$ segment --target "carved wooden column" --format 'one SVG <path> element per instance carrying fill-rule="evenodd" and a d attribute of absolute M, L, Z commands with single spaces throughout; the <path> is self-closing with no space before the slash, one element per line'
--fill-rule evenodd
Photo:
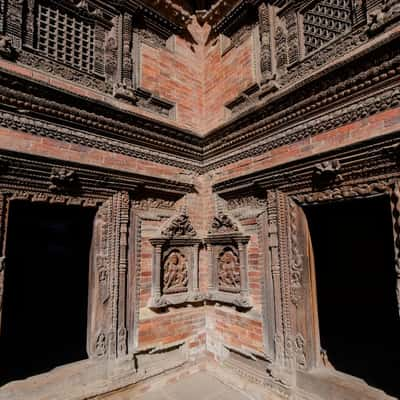
<path fill-rule="evenodd" d="M 238 246 L 239 250 L 240 264 L 240 268 L 241 290 L 241 294 L 246 297 L 250 296 L 249 295 L 248 281 L 247 264 L 247 241 L 239 241 Z"/>
<path fill-rule="evenodd" d="M 213 267 L 213 254 L 214 254 L 212 245 L 207 243 L 208 266 L 208 292 L 212 291 L 214 288 L 216 284 L 216 275 L 217 273 Z"/>
<path fill-rule="evenodd" d="M 89 357 L 96 358 L 106 357 L 113 359 L 126 353 L 127 338 L 126 321 L 126 305 L 127 297 L 126 290 L 127 268 L 127 231 L 129 220 L 129 195 L 125 192 L 118 192 L 100 206 L 95 219 L 91 255 L 89 286 L 89 305 L 87 345 Z"/>
<path fill-rule="evenodd" d="M 397 299 L 399 314 L 400 316 L 400 182 L 396 182 L 393 188 L 391 195 L 391 201 L 393 221 L 394 248 L 396 279 L 396 289 Z"/>
<path fill-rule="evenodd" d="M 119 205 L 120 206 L 119 213 L 119 223 L 117 222 L 120 231 L 119 246 L 116 250 L 119 254 L 119 263 L 118 267 L 119 277 L 118 316 L 118 340 L 117 344 L 118 348 L 118 357 L 127 353 L 127 340 L 126 317 L 127 287 L 127 273 L 128 261 L 127 257 L 128 249 L 128 229 L 130 206 L 130 201 L 128 193 L 124 192 L 120 194 Z"/>
<path fill-rule="evenodd" d="M 199 248 L 200 244 L 195 242 L 194 247 L 194 251 L 193 258 L 194 256 L 193 264 L 193 268 L 192 272 L 193 276 L 191 282 L 189 282 L 191 286 L 190 285 L 190 290 L 197 292 L 199 291 Z"/>
<path fill-rule="evenodd" d="M 267 211 L 268 225 L 268 245 L 270 264 L 273 286 L 274 307 L 275 311 L 274 320 L 274 326 L 275 330 L 274 334 L 275 354 L 275 360 L 278 366 L 283 366 L 284 355 L 283 338 L 282 310 L 281 291 L 281 271 L 279 259 L 277 208 L 277 203 L 276 192 L 270 190 L 267 194 L 267 201 L 268 207 Z"/>

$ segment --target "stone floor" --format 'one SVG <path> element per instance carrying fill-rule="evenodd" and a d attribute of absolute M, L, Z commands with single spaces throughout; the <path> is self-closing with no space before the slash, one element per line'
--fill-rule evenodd
<path fill-rule="evenodd" d="M 219 400 L 248 400 L 251 398 L 225 385 L 209 374 L 205 372 L 201 372 L 186 378 L 181 381 L 164 387 L 158 390 L 149 392 L 141 396 L 137 397 L 135 395 L 135 400 Z"/>

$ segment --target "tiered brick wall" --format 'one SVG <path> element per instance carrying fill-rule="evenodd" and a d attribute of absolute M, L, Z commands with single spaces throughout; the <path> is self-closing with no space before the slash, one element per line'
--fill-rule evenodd
<path fill-rule="evenodd" d="M 234 47 L 224 54 L 221 51 L 220 40 L 213 41 L 206 46 L 205 51 L 204 101 L 205 106 L 204 121 L 207 131 L 211 130 L 226 120 L 225 104 L 235 99 L 244 90 L 255 83 L 255 76 L 253 58 L 253 40 L 250 34 L 245 41 L 241 43 L 238 47 Z"/>

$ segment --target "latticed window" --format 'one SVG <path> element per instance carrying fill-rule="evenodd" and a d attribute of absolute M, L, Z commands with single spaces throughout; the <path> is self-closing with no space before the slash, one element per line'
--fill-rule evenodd
<path fill-rule="evenodd" d="M 94 61 L 94 27 L 91 23 L 55 6 L 46 4 L 39 4 L 38 10 L 37 27 L 37 49 L 48 57 L 88 72 L 93 71 Z"/>
<path fill-rule="evenodd" d="M 352 13 L 351 0 L 323 0 L 316 3 L 313 8 L 306 11 L 304 15 L 304 34 L 306 54 L 320 48 L 325 44 L 331 41 L 340 35 L 349 31 L 352 25 Z"/>

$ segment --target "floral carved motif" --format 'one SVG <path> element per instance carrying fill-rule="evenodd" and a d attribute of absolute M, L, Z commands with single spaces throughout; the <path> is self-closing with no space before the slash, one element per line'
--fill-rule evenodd
<path fill-rule="evenodd" d="M 232 221 L 230 217 L 225 214 L 221 213 L 214 217 L 209 233 L 220 233 L 233 232 L 238 231 L 238 226 Z"/>
<path fill-rule="evenodd" d="M 190 221 L 188 216 L 185 214 L 181 214 L 173 220 L 167 228 L 162 231 L 162 236 L 169 238 L 176 237 L 192 237 L 196 236 L 196 232 Z"/>

